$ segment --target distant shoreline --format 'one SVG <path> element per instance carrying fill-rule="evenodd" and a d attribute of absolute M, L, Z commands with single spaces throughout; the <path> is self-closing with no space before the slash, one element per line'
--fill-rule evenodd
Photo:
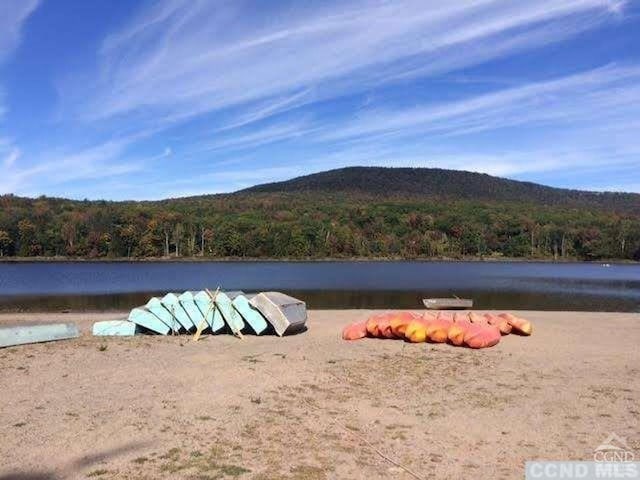
<path fill-rule="evenodd" d="M 0 257 L 0 264 L 7 263 L 220 263 L 224 262 L 233 263 L 253 263 L 257 262 L 268 263 L 294 263 L 361 262 L 439 262 L 462 263 L 467 262 L 490 263 L 547 263 L 570 264 L 621 264 L 638 265 L 640 262 L 626 259 L 611 259 L 589 260 L 518 257 L 464 257 L 460 258 L 442 257 L 421 257 L 413 258 L 391 257 L 312 258 L 274 258 L 252 257 L 164 257 L 130 258 L 123 257 L 113 258 L 60 257 Z"/>

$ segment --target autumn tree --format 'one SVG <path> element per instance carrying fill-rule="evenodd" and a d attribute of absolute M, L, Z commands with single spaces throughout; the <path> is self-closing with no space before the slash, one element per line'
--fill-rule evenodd
<path fill-rule="evenodd" d="M 200 256 L 204 256 L 207 251 L 207 246 L 212 240 L 214 236 L 214 232 L 212 229 L 204 227 L 202 224 L 201 229 L 201 239 Z"/>
<path fill-rule="evenodd" d="M 44 197 L 34 200 L 6 195 L 0 197 L 0 231 L 4 232 L 0 245 L 1 255 L 56 255 L 134 257 L 182 256 L 193 255 L 275 258 L 374 257 L 405 258 L 495 256 L 571 259 L 638 258 L 640 248 L 640 209 L 613 212 L 606 209 L 506 202 L 391 197 L 387 196 L 373 197 L 354 193 L 326 194 L 242 194 L 198 197 L 156 202 L 82 202 Z"/>
<path fill-rule="evenodd" d="M 119 227 L 119 235 L 123 243 L 126 248 L 126 254 L 127 258 L 131 258 L 131 252 L 134 245 L 135 245 L 138 238 L 138 234 L 135 225 L 130 224 Z"/>
<path fill-rule="evenodd" d="M 27 219 L 23 219 L 18 222 L 19 242 L 20 242 L 19 251 L 20 256 L 30 256 L 34 250 L 31 246 L 35 244 L 35 225 Z"/>
<path fill-rule="evenodd" d="M 0 257 L 4 256 L 5 253 L 7 249 L 11 246 L 12 242 L 12 240 L 8 232 L 4 231 L 5 230 L 0 230 Z"/>

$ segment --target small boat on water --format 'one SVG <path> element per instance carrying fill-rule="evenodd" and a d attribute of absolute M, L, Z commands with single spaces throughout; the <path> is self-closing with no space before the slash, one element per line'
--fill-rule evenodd
<path fill-rule="evenodd" d="M 469 309 L 473 308 L 473 300 L 469 299 L 451 298 L 426 298 L 422 300 L 424 305 L 427 309 L 435 310 L 458 309 L 458 310 Z"/>
<path fill-rule="evenodd" d="M 250 305 L 260 312 L 264 317 L 273 327 L 277 335 L 281 336 L 288 334 L 295 333 L 305 328 L 307 317 L 306 304 L 302 301 L 279 292 L 262 292 L 252 297 L 249 301 Z"/>

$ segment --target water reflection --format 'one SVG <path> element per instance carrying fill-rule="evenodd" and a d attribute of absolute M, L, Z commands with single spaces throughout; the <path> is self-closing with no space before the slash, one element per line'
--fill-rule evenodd
<path fill-rule="evenodd" d="M 474 299 L 475 308 L 492 309 L 515 309 L 581 311 L 615 311 L 640 312 L 640 303 L 638 299 L 612 296 L 577 293 L 569 295 L 563 294 L 509 291 L 505 292 L 493 291 L 459 291 L 459 296 Z M 81 312 L 102 311 L 124 311 L 143 304 L 152 296 L 164 295 L 165 291 L 120 294 L 56 295 L 0 297 L 0 311 L 21 312 L 52 311 L 56 312 L 69 311 Z M 359 309 L 422 308 L 422 298 L 429 297 L 452 296 L 446 291 L 394 291 L 324 290 L 286 290 L 284 292 L 307 301 L 308 308 L 323 309 Z"/>
<path fill-rule="evenodd" d="M 228 289 L 241 289 L 247 291 L 280 290 L 305 300 L 311 308 L 420 308 L 422 297 L 473 297 L 477 308 L 516 309 L 640 311 L 640 265 L 615 265 L 606 269 L 597 264 L 566 264 L 507 262 L 212 262 L 131 263 L 53 262 L 49 263 L 0 263 L 0 311 L 122 311 L 145 303 L 150 296 L 189 289 L 215 288 L 219 284 Z"/>

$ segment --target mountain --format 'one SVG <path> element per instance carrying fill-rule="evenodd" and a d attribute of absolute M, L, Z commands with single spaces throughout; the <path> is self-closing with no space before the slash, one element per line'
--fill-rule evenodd
<path fill-rule="evenodd" d="M 586 192 L 554 188 L 468 172 L 437 169 L 375 168 L 354 167 L 325 172 L 276 183 L 261 185 L 233 193 L 140 202 L 84 201 L 40 197 L 36 199 L 0 195 L 0 257 L 40 257 L 111 258 L 205 257 L 210 259 L 229 258 L 440 258 L 499 257 L 590 260 L 613 259 L 640 261 L 640 194 Z"/>
<path fill-rule="evenodd" d="M 640 212 L 640 193 L 595 192 L 556 188 L 529 182 L 517 181 L 474 172 L 429 168 L 348 167 L 299 177 L 285 181 L 259 185 L 243 190 L 237 193 L 292 193 L 297 192 L 360 193 L 377 197 L 438 198 L 468 200 L 532 202 L 543 205 L 560 205 L 593 207 L 617 211 Z"/>

